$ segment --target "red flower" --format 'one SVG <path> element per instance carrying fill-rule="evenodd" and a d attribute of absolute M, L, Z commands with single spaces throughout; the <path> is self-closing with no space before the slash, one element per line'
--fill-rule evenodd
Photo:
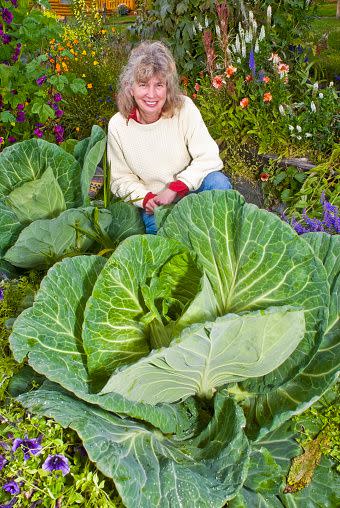
<path fill-rule="evenodd" d="M 262 182 L 265 182 L 269 180 L 270 175 L 268 173 L 264 172 L 263 171 L 260 175 L 260 178 Z"/>
<path fill-rule="evenodd" d="M 200 85 L 196 82 L 194 86 L 195 91 L 198 92 L 200 89 Z"/>
<path fill-rule="evenodd" d="M 192 99 L 195 100 L 197 97 L 197 93 L 193 93 L 192 95 Z"/>
<path fill-rule="evenodd" d="M 243 109 L 247 107 L 248 107 L 248 106 L 250 102 L 249 98 L 246 97 L 244 98 L 240 101 L 240 105 L 242 109 L 243 107 Z"/>
<path fill-rule="evenodd" d="M 252 75 L 248 75 L 245 77 L 245 81 L 248 82 L 252 81 L 253 79 Z"/>
<path fill-rule="evenodd" d="M 263 82 L 267 84 L 268 83 L 270 82 L 270 78 L 268 76 L 264 76 L 262 80 Z"/>

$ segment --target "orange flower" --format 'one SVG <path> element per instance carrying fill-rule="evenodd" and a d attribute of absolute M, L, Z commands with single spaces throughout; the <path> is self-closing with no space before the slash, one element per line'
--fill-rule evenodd
<path fill-rule="evenodd" d="M 197 93 L 200 89 L 200 85 L 197 83 L 195 83 L 194 88 Z"/>
<path fill-rule="evenodd" d="M 262 80 L 264 83 L 268 84 L 270 82 L 270 78 L 268 76 L 264 76 Z"/>
<path fill-rule="evenodd" d="M 268 173 L 262 172 L 260 175 L 260 177 L 261 181 L 265 182 L 269 180 L 270 175 Z"/>
<path fill-rule="evenodd" d="M 56 66 L 56 72 L 59 73 L 61 72 L 61 67 L 59 63 L 57 63 Z"/>
<path fill-rule="evenodd" d="M 243 107 L 243 109 L 247 107 L 248 107 L 248 106 L 250 102 L 249 98 L 246 97 L 244 98 L 240 101 L 240 105 L 242 109 Z"/>
<path fill-rule="evenodd" d="M 252 75 L 248 75 L 245 77 L 245 81 L 247 82 L 251 82 L 253 79 Z"/>
<path fill-rule="evenodd" d="M 186 76 L 181 76 L 181 82 L 183 85 L 183 86 L 187 87 L 189 82 L 188 77 Z"/>
<path fill-rule="evenodd" d="M 233 65 L 229 65 L 226 70 L 226 74 L 228 78 L 229 78 L 235 74 L 237 70 L 237 68 L 232 66 Z"/>
<path fill-rule="evenodd" d="M 93 84 L 92 83 L 88 83 L 87 86 L 88 89 L 92 89 L 93 88 Z"/>
<path fill-rule="evenodd" d="M 76 38 L 73 42 L 74 44 L 78 44 L 79 42 Z"/>
<path fill-rule="evenodd" d="M 192 99 L 195 100 L 197 97 L 197 93 L 193 93 L 192 95 Z"/>
<path fill-rule="evenodd" d="M 215 76 L 212 81 L 212 86 L 217 89 L 220 89 L 223 85 L 223 83 L 222 76 L 218 75 L 219 76 Z"/>
<path fill-rule="evenodd" d="M 265 92 L 267 93 L 264 93 L 263 97 L 263 101 L 266 102 L 270 102 L 272 99 L 272 94 L 269 92 Z"/>

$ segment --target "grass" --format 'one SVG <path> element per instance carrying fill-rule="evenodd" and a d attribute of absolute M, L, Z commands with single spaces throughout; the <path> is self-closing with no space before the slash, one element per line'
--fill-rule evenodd
<path fill-rule="evenodd" d="M 336 2 L 334 1 L 332 2 L 319 2 L 316 7 L 316 12 L 317 16 L 326 17 L 334 17 L 335 19 L 336 13 Z"/>

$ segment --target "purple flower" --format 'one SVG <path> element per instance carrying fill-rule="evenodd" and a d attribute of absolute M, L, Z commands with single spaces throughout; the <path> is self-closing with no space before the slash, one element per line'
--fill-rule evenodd
<path fill-rule="evenodd" d="M 43 123 L 37 122 L 36 124 L 35 122 L 35 127 L 42 127 L 45 125 Z"/>
<path fill-rule="evenodd" d="M 53 455 L 48 455 L 47 459 L 45 461 L 42 466 L 42 469 L 49 471 L 60 470 L 64 476 L 70 472 L 70 470 L 69 463 L 67 458 L 60 454 L 57 454 Z"/>
<path fill-rule="evenodd" d="M 54 98 L 55 103 L 56 102 L 60 102 L 62 99 L 62 95 L 60 93 L 56 93 L 53 98 Z"/>
<path fill-rule="evenodd" d="M 35 128 L 33 132 L 35 136 L 39 137 L 37 138 L 42 138 L 43 136 L 43 131 L 39 128 Z"/>
<path fill-rule="evenodd" d="M 10 0 L 12 4 L 15 8 L 18 6 L 18 0 Z"/>
<path fill-rule="evenodd" d="M 10 24 L 12 23 L 13 19 L 13 13 L 6 8 L 2 8 L 1 11 L 2 17 L 5 23 Z"/>
<path fill-rule="evenodd" d="M 41 442 L 42 438 L 42 434 L 38 438 L 28 439 L 27 434 L 24 439 L 16 438 L 13 443 L 12 450 L 13 452 L 16 451 L 20 446 L 23 450 L 24 454 L 24 459 L 25 461 L 29 459 L 31 455 L 36 455 L 40 453 L 42 449 Z"/>
<path fill-rule="evenodd" d="M 20 54 L 21 48 L 21 43 L 18 43 L 11 58 L 13 62 L 16 62 L 18 59 Z"/>
<path fill-rule="evenodd" d="M 0 455 L 0 470 L 2 470 L 8 461 L 7 460 L 3 455 Z M 0 300 L 3 300 L 3 290 L 4 289 L 0 288 Z"/>
<path fill-rule="evenodd" d="M 12 480 L 11 480 L 3 486 L 3 490 L 4 490 L 12 495 L 15 495 L 20 493 L 20 488 L 16 481 Z"/>
<path fill-rule="evenodd" d="M 10 135 L 7 140 L 9 143 L 15 143 L 17 141 L 15 137 Z"/>
<path fill-rule="evenodd" d="M 59 108 L 59 106 L 58 105 L 53 103 L 54 104 L 50 103 L 51 106 L 54 111 L 58 110 Z"/>
<path fill-rule="evenodd" d="M 16 117 L 16 121 L 19 123 L 21 123 L 25 122 L 26 118 L 25 116 L 25 112 L 23 111 L 19 111 Z"/>
<path fill-rule="evenodd" d="M 4 138 L 2 137 L 0 137 L 0 145 L 4 143 Z"/>
<path fill-rule="evenodd" d="M 63 110 L 58 109 L 55 111 L 55 115 L 57 118 L 61 118 L 63 116 L 64 112 Z"/>
<path fill-rule="evenodd" d="M 36 79 L 36 82 L 38 86 L 40 86 L 47 80 L 47 76 L 45 75 L 41 76 L 41 77 Z"/>
<path fill-rule="evenodd" d="M 24 110 L 25 106 L 24 104 L 18 104 L 17 106 L 17 110 L 21 111 Z"/>
<path fill-rule="evenodd" d="M 2 37 L 2 40 L 4 44 L 9 44 L 11 41 L 11 36 L 7 34 L 4 34 L 0 37 Z"/>
<path fill-rule="evenodd" d="M 253 49 L 251 49 L 249 57 L 249 67 L 252 72 L 253 75 L 255 75 L 256 70 L 256 66 L 254 53 Z"/>

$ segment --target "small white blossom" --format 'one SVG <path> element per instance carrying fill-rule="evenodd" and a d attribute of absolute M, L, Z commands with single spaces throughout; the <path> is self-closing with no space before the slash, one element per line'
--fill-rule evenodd
<path fill-rule="evenodd" d="M 334 82 L 332 80 L 329 84 L 329 87 L 333 87 L 334 86 Z"/>
<path fill-rule="evenodd" d="M 320 92 L 318 96 L 319 96 L 320 99 L 323 99 L 324 97 L 324 96 L 322 92 Z"/>
<path fill-rule="evenodd" d="M 240 38 L 242 39 L 244 36 L 244 30 L 240 22 L 239 23 L 239 30 Z"/>
<path fill-rule="evenodd" d="M 192 31 L 194 35 L 196 35 L 197 31 L 195 26 L 196 25 L 192 24 Z"/>
<path fill-rule="evenodd" d="M 240 53 L 241 49 L 240 38 L 238 34 L 236 36 L 235 42 L 236 52 L 239 53 Z"/>
<path fill-rule="evenodd" d="M 261 28 L 258 40 L 261 42 L 261 41 L 265 39 L 265 28 L 263 24 L 261 27 Z"/>
<path fill-rule="evenodd" d="M 297 132 L 299 132 L 299 134 L 302 130 L 300 126 L 298 124 L 296 127 Z"/>
<path fill-rule="evenodd" d="M 255 33 L 256 35 L 257 29 L 257 25 L 258 27 L 256 20 L 254 20 L 252 26 L 254 35 Z"/>
<path fill-rule="evenodd" d="M 317 91 L 319 87 L 318 82 L 315 82 L 313 85 L 313 90 L 316 91 Z"/>
<path fill-rule="evenodd" d="M 215 27 L 215 28 L 218 39 L 219 38 L 221 37 L 221 33 L 220 28 L 217 24 Z"/>
<path fill-rule="evenodd" d="M 207 15 L 205 17 L 205 27 L 208 28 L 209 26 L 209 21 Z"/>
<path fill-rule="evenodd" d="M 317 112 L 316 111 L 316 107 L 314 102 L 312 101 L 310 105 L 310 108 L 313 113 Z"/>
<path fill-rule="evenodd" d="M 294 131 L 294 126 L 290 125 L 288 125 L 288 127 L 290 131 L 290 132 Z"/>
<path fill-rule="evenodd" d="M 280 104 L 278 109 L 279 109 L 280 114 L 284 116 L 285 115 L 285 111 L 283 105 Z"/>
<path fill-rule="evenodd" d="M 197 28 L 200 32 L 203 31 L 203 27 L 202 26 L 198 20 L 197 17 L 194 17 L 194 21 L 195 23 Z"/>
<path fill-rule="evenodd" d="M 252 11 L 249 11 L 249 21 L 250 25 L 252 23 L 254 19 L 254 15 Z"/>
<path fill-rule="evenodd" d="M 267 24 L 269 25 L 271 24 L 272 10 L 271 5 L 268 5 L 267 10 Z"/>
<path fill-rule="evenodd" d="M 255 53 L 258 53 L 259 51 L 259 45 L 258 38 L 255 43 L 254 50 Z"/>
<path fill-rule="evenodd" d="M 241 63 L 241 59 L 239 56 L 236 61 L 236 62 L 240 64 Z"/>
<path fill-rule="evenodd" d="M 313 137 L 312 136 L 312 134 L 308 132 L 305 134 L 306 139 L 307 138 Z"/>
<path fill-rule="evenodd" d="M 252 42 L 253 37 L 252 32 L 247 30 L 245 33 L 245 42 L 248 43 Z"/>
<path fill-rule="evenodd" d="M 236 48 L 234 44 L 232 44 L 231 47 L 231 49 L 233 53 L 237 53 L 237 52 Z"/>
<path fill-rule="evenodd" d="M 296 136 L 298 140 L 301 140 L 303 138 L 300 136 Z"/>
<path fill-rule="evenodd" d="M 246 58 L 246 45 L 244 40 L 242 40 L 242 42 L 241 53 L 243 58 Z"/>

